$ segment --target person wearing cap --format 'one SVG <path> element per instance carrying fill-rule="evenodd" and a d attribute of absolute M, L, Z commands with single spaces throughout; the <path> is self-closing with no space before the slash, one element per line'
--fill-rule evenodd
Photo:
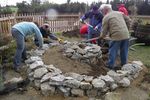
<path fill-rule="evenodd" d="M 35 38 L 37 38 L 37 41 L 39 45 L 39 49 L 41 49 L 43 46 L 43 38 L 41 33 L 37 25 L 35 24 L 37 23 L 31 22 L 22 22 L 18 23 L 13 26 L 12 27 L 11 31 L 12 35 L 16 42 L 17 46 L 16 52 L 13 60 L 13 67 L 15 71 L 19 71 L 19 70 L 21 67 L 21 62 L 22 60 L 26 60 L 26 55 L 25 42 L 25 38 L 27 38 L 27 36 L 32 35 L 34 35 Z"/>
<path fill-rule="evenodd" d="M 56 40 L 60 42 L 62 41 L 60 38 L 56 37 L 56 35 L 55 34 L 50 32 L 49 28 L 49 24 L 48 23 L 44 23 L 41 27 L 39 27 L 41 33 L 44 39 L 44 41 L 43 42 L 47 44 L 51 43 L 52 42 L 48 39 L 51 38 L 52 40 Z M 34 39 L 36 45 L 39 46 L 39 45 L 36 38 L 35 37 L 35 41 Z"/>
<path fill-rule="evenodd" d="M 128 12 L 127 9 L 126 9 L 124 4 L 120 4 L 118 8 L 118 12 L 119 11 L 126 15 L 127 16 L 128 16 Z"/>
<path fill-rule="evenodd" d="M 99 36 L 100 32 L 101 32 L 101 28 L 103 16 L 102 13 L 97 9 L 99 9 L 98 6 L 94 5 L 95 6 L 92 6 L 91 10 L 87 12 L 80 18 L 80 22 L 84 24 L 86 22 L 83 22 L 87 19 L 89 19 L 88 34 L 88 39 L 94 38 Z M 97 43 L 98 41 L 98 45 L 100 45 L 100 41 L 98 39 Z"/>
<path fill-rule="evenodd" d="M 104 16 L 102 23 L 102 32 L 100 36 L 100 38 L 103 38 L 108 35 L 110 37 L 109 41 L 110 39 L 109 46 L 109 56 L 108 60 L 107 67 L 111 69 L 115 69 L 118 67 L 115 67 L 115 62 L 117 55 L 117 54 L 120 49 L 120 54 L 121 66 L 122 66 L 127 63 L 128 56 L 129 40 L 130 35 L 129 34 L 129 30 L 128 30 L 130 26 L 131 19 L 129 17 L 122 13 L 118 11 L 113 11 L 110 4 L 103 4 L 105 5 L 101 5 L 100 9 L 102 12 Z"/>

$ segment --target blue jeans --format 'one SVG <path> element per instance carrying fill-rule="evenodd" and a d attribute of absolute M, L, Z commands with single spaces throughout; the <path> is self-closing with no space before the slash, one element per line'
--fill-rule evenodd
<path fill-rule="evenodd" d="M 108 65 L 110 68 L 114 68 L 115 63 L 118 52 L 120 49 L 120 55 L 121 65 L 123 65 L 127 63 L 128 55 L 129 41 L 129 39 L 124 39 L 126 40 L 114 41 L 110 41 L 109 44 L 109 56 Z"/>
<path fill-rule="evenodd" d="M 25 41 L 25 39 L 23 35 L 16 29 L 13 28 L 11 31 L 12 35 L 14 38 L 16 42 L 17 46 L 16 52 L 14 57 L 13 62 L 15 68 L 18 67 L 20 67 L 20 65 L 23 57 L 24 60 L 26 57 Z"/>

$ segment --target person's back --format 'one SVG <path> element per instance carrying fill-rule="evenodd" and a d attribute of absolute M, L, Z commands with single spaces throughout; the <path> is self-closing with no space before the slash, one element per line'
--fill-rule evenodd
<path fill-rule="evenodd" d="M 34 37 L 38 40 L 39 48 L 40 49 L 42 48 L 43 44 L 43 38 L 41 33 L 38 27 L 35 23 L 31 22 L 21 22 L 16 24 L 12 27 L 11 31 L 12 35 L 14 38 L 16 42 L 17 46 L 16 52 L 14 58 L 13 64 L 14 64 L 13 66 L 14 70 L 18 72 L 21 66 L 22 59 L 24 62 L 26 58 L 27 60 L 26 55 L 25 40 L 25 38 L 29 35 L 34 35 Z"/>
<path fill-rule="evenodd" d="M 115 40 L 119 40 L 128 39 L 129 37 L 129 33 L 126 23 L 124 19 L 123 14 L 117 11 L 113 11 L 109 13 L 104 17 L 103 21 L 104 19 L 105 23 L 109 23 L 108 29 L 111 39 Z"/>
<path fill-rule="evenodd" d="M 16 24 L 11 28 L 15 28 L 16 29 L 25 37 L 29 35 L 34 35 L 35 37 L 38 41 L 41 47 L 43 44 L 42 45 L 43 41 L 42 43 L 43 40 L 42 35 L 37 25 L 32 22 L 21 22 Z"/>

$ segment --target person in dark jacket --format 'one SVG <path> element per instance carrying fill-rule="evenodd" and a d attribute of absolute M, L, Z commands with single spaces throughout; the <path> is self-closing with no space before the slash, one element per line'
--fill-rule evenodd
<path fill-rule="evenodd" d="M 39 27 L 41 33 L 43 37 L 43 42 L 47 44 L 52 43 L 50 40 L 50 39 L 55 40 L 60 42 L 63 41 L 54 34 L 55 33 L 50 32 L 49 28 L 49 24 L 48 23 L 44 23 L 41 27 Z M 35 39 L 35 44 L 38 46 L 39 45 L 36 38 Z"/>
<path fill-rule="evenodd" d="M 102 21 L 103 17 L 102 13 L 97 9 L 99 9 L 98 6 L 94 5 L 91 10 L 84 14 L 80 19 L 81 23 L 86 23 L 84 21 L 87 19 L 89 19 L 88 32 L 88 39 L 94 38 L 99 36 L 99 35 L 101 31 Z M 97 43 L 98 41 L 98 45 L 100 45 L 100 41 L 98 39 Z"/>

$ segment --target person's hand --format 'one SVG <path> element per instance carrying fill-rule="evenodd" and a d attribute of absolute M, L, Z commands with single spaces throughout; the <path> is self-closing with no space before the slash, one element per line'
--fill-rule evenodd
<path fill-rule="evenodd" d="M 112 39 L 108 36 L 105 36 L 104 39 L 106 40 L 110 40 Z"/>
<path fill-rule="evenodd" d="M 85 24 L 84 20 L 80 19 L 80 22 L 83 24 Z"/>

